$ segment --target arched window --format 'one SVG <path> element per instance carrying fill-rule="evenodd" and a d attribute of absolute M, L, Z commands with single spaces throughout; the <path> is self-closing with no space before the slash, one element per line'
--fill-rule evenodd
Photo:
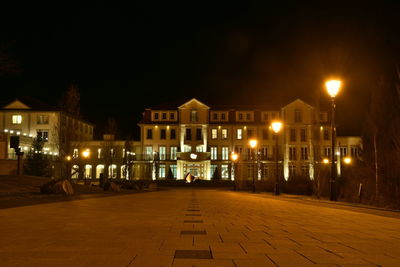
<path fill-rule="evenodd" d="M 117 178 L 117 166 L 114 164 L 113 164 L 109 166 L 108 169 L 108 177 L 111 178 Z"/>
<path fill-rule="evenodd" d="M 87 179 L 91 179 L 92 177 L 92 165 L 87 164 L 85 165 L 84 174 L 84 178 Z"/>
<path fill-rule="evenodd" d="M 80 178 L 79 177 L 79 166 L 77 165 L 73 165 L 71 169 L 71 178 L 76 179 Z"/>
<path fill-rule="evenodd" d="M 104 165 L 100 164 L 102 165 L 97 165 L 96 168 L 96 178 L 100 178 L 101 173 L 102 174 L 104 175 Z"/>

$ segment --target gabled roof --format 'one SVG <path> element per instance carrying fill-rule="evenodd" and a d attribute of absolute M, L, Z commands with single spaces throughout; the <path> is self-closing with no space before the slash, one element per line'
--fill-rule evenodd
<path fill-rule="evenodd" d="M 282 109 L 284 109 L 289 106 L 295 103 L 296 102 L 300 102 L 302 104 L 306 105 L 310 108 L 314 109 L 314 108 L 313 106 L 298 98 L 297 99 L 282 107 Z"/>
<path fill-rule="evenodd" d="M 194 102 L 200 105 L 205 107 L 205 108 L 209 109 L 211 108 L 195 98 L 192 98 L 192 99 L 179 106 L 178 108 L 182 108 L 186 105 L 190 104 L 190 103 Z"/>
<path fill-rule="evenodd" d="M 7 110 L 18 110 L 25 109 L 29 110 L 48 111 L 58 111 L 60 110 L 56 107 L 52 106 L 31 97 L 25 96 L 24 97 L 20 97 L 10 102 L 9 102 L 0 109 Z"/>

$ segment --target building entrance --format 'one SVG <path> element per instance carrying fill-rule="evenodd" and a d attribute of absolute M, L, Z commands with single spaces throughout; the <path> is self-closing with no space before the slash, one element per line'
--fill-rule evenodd
<path fill-rule="evenodd" d="M 190 161 L 178 161 L 178 175 L 179 173 L 181 178 L 178 177 L 178 179 L 184 179 L 189 172 L 192 176 L 193 176 L 199 179 L 203 179 L 207 180 L 209 179 L 209 175 L 207 175 L 209 171 L 209 162 L 207 161 L 196 162 Z"/>

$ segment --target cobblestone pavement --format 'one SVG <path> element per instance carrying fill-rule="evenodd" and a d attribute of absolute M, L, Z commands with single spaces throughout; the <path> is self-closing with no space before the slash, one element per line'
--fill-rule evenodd
<path fill-rule="evenodd" d="M 0 210 L 0 266 L 7 266 L 161 266 L 344 266 L 400 266 L 400 219 L 359 212 L 354 208 L 350 210 L 302 203 L 302 201 L 287 201 L 281 197 L 265 197 L 265 195 L 216 190 L 172 189 L 155 192 L 45 204 L 5 209 Z"/>

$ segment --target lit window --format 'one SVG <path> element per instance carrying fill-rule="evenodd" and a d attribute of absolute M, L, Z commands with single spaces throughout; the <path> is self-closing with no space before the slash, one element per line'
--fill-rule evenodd
<path fill-rule="evenodd" d="M 170 165 L 170 169 L 172 173 L 174 178 L 178 177 L 177 176 L 177 165 Z"/>
<path fill-rule="evenodd" d="M 159 178 L 165 178 L 166 176 L 166 165 L 162 164 L 159 166 Z"/>
<path fill-rule="evenodd" d="M 221 178 L 229 178 L 229 169 L 228 165 L 221 165 Z"/>
<path fill-rule="evenodd" d="M 48 140 L 48 130 L 37 130 L 37 138 L 45 142 L 49 141 Z"/>
<path fill-rule="evenodd" d="M 229 158 L 229 156 L 228 147 L 222 147 L 222 160 L 228 160 Z"/>
<path fill-rule="evenodd" d="M 117 166 L 114 164 L 110 165 L 109 164 L 108 171 L 108 178 L 115 178 L 113 179 L 117 178 Z"/>
<path fill-rule="evenodd" d="M 222 139 L 224 139 L 224 140 L 228 138 L 228 130 L 226 129 L 222 129 L 221 134 Z"/>
<path fill-rule="evenodd" d="M 211 137 L 211 139 L 217 139 L 218 137 L 218 133 L 217 129 L 212 129 L 211 132 L 212 132 Z"/>
<path fill-rule="evenodd" d="M 100 147 L 98 150 L 98 159 L 101 159 L 102 157 L 102 150 Z"/>
<path fill-rule="evenodd" d="M 146 146 L 145 148 L 145 152 L 146 158 L 147 160 L 152 159 L 153 155 L 152 156 L 153 152 L 152 146 Z"/>
<path fill-rule="evenodd" d="M 12 124 L 21 124 L 22 122 L 22 115 L 12 115 Z"/>
<path fill-rule="evenodd" d="M 79 154 L 79 152 L 77 148 L 76 147 L 73 151 L 73 158 L 77 158 Z"/>
<path fill-rule="evenodd" d="M 159 152 L 160 160 L 165 160 L 166 158 L 166 147 L 164 146 L 160 146 L 159 148 Z"/>
<path fill-rule="evenodd" d="M 211 147 L 211 160 L 217 160 L 217 147 Z"/>
<path fill-rule="evenodd" d="M 191 110 L 191 115 L 190 119 L 191 117 L 190 121 L 193 122 L 197 122 L 198 120 L 198 115 L 197 110 Z"/>
<path fill-rule="evenodd" d="M 84 178 L 87 179 L 91 179 L 92 177 L 92 165 L 87 165 L 89 164 L 85 165 L 84 172 Z"/>
<path fill-rule="evenodd" d="M 176 160 L 177 158 L 177 147 L 173 146 L 170 147 L 170 152 L 171 160 Z"/>
<path fill-rule="evenodd" d="M 243 129 L 239 128 L 241 129 L 237 129 L 236 136 L 238 140 L 242 140 L 243 138 Z"/>

